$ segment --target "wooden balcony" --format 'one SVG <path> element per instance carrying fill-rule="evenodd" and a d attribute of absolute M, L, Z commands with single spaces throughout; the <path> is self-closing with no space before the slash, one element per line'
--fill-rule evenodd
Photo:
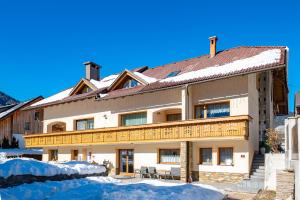
<path fill-rule="evenodd" d="M 136 143 L 154 142 L 175 141 L 190 141 L 210 139 L 248 139 L 249 129 L 249 120 L 252 118 L 248 116 L 236 116 L 230 117 L 209 119 L 193 120 L 168 123 L 162 123 L 133 126 L 110 128 L 104 128 L 81 131 L 74 131 L 54 133 L 35 134 L 25 135 L 25 143 L 27 148 L 36 147 L 65 146 L 79 145 L 83 146 L 90 145 Z"/>

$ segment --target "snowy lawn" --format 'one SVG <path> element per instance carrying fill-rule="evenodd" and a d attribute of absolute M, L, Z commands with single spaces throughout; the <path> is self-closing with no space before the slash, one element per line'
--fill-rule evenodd
<path fill-rule="evenodd" d="M 62 163 L 49 163 L 38 161 L 33 159 L 25 158 L 18 158 L 14 159 L 10 159 L 0 160 L 0 177 L 6 178 L 12 175 L 23 175 L 46 176 L 52 176 L 61 174 L 65 174 L 69 175 L 74 174 L 89 174 L 102 173 L 106 171 L 106 169 L 104 166 L 96 165 L 85 162 L 74 161 Z"/>
<path fill-rule="evenodd" d="M 154 199 L 160 199 L 177 200 L 181 199 L 186 200 L 192 199 L 207 200 L 220 200 L 224 198 L 224 193 L 210 186 L 199 184 L 191 184 L 169 183 L 163 182 L 156 180 L 147 180 L 136 183 L 122 183 L 117 180 L 110 177 L 90 177 L 92 178 L 87 178 L 62 181 L 48 181 L 44 183 L 39 183 L 25 184 L 18 186 L 4 189 L 0 189 L 1 198 L 6 200 L 24 199 L 24 200 L 28 199 L 32 200 L 39 199 L 72 199 L 76 200 L 101 199 L 119 200 L 117 199 L 128 200 L 135 200 L 139 199 L 143 200 Z"/>

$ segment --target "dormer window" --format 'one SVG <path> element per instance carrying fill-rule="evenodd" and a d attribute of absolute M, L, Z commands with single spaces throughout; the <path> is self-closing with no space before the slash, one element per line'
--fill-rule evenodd
<path fill-rule="evenodd" d="M 87 93 L 92 91 L 92 89 L 90 87 L 86 86 L 84 87 L 76 93 L 78 94 L 82 94 Z"/>
<path fill-rule="evenodd" d="M 138 81 L 137 81 L 133 79 L 129 79 L 123 84 L 123 88 L 131 88 L 135 87 L 139 85 Z"/>

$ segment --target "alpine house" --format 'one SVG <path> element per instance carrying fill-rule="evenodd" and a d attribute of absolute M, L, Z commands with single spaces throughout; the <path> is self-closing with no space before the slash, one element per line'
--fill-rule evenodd
<path fill-rule="evenodd" d="M 44 108 L 43 133 L 26 135 L 25 139 L 27 148 L 41 147 L 44 151 L 43 156 L 44 161 L 59 160 L 57 161 L 82 160 L 100 163 L 107 162 L 111 165 L 110 175 L 131 175 L 143 167 L 154 167 L 158 172 L 171 170 L 171 168 L 179 169 L 181 181 L 196 180 L 211 180 L 236 181 L 249 177 L 253 159 L 259 152 L 259 143 L 264 140 L 266 129 L 273 126 L 274 116 L 288 114 L 287 66 L 288 48 L 281 46 L 243 46 L 217 52 L 217 37 L 210 37 L 210 54 L 152 68 L 142 67 L 126 71 L 100 79 L 100 66 L 92 62 L 85 63 L 86 69 L 86 77 L 81 79 L 74 87 L 65 90 L 31 105 L 31 109 Z"/>

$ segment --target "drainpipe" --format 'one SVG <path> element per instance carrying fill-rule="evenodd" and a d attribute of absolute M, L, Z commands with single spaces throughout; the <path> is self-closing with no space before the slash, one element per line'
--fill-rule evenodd
<path fill-rule="evenodd" d="M 185 116 L 185 120 L 188 120 L 189 119 L 189 115 L 190 111 L 189 110 L 189 106 L 190 102 L 188 101 L 190 101 L 189 92 L 189 84 L 187 84 L 185 85 L 186 99 L 186 106 L 185 110 L 186 108 Z"/>

